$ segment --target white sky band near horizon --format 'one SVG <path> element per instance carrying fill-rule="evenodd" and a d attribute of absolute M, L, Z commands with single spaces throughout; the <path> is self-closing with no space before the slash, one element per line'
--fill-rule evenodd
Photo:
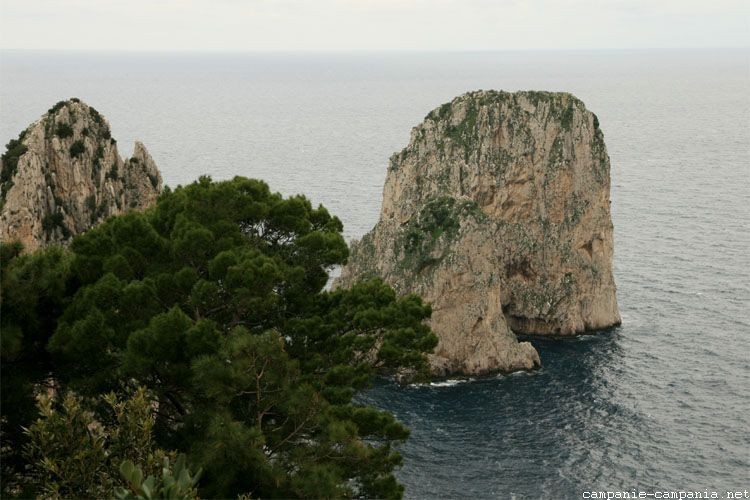
<path fill-rule="evenodd" d="M 750 0 L 333 0 L 112 0 L 0 0 L 0 49 L 116 50 L 153 51 L 189 50 L 224 51 L 238 50 L 283 51 L 318 50 L 478 50 L 680 48 L 750 47 Z"/>

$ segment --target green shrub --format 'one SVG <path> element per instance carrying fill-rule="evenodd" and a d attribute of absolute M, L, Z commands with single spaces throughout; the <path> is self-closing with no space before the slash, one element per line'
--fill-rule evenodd
<path fill-rule="evenodd" d="M 423 206 L 418 215 L 407 224 L 401 237 L 401 243 L 404 257 L 400 264 L 401 268 L 409 272 L 419 272 L 425 268 L 440 261 L 445 256 L 431 256 L 438 247 L 438 243 L 443 235 L 447 238 L 453 238 L 460 229 L 462 218 L 469 216 L 481 219 L 485 217 L 484 213 L 478 207 L 475 202 L 468 200 L 461 201 L 445 196 L 431 199 Z"/>
<path fill-rule="evenodd" d="M 93 107 L 89 107 L 89 113 L 92 118 L 94 122 L 100 125 L 103 123 L 103 119 L 99 112 L 94 108 Z"/>
<path fill-rule="evenodd" d="M 57 212 L 53 214 L 46 214 L 42 221 L 42 224 L 44 231 L 49 232 L 53 231 L 57 227 L 63 226 L 64 222 L 64 216 L 61 212 Z"/>
<path fill-rule="evenodd" d="M 62 139 L 72 136 L 74 132 L 72 128 L 69 124 L 65 123 L 58 123 L 55 130 L 55 135 Z"/>
<path fill-rule="evenodd" d="M 81 140 L 77 140 L 71 145 L 70 149 L 70 153 L 71 157 L 75 158 L 81 156 L 86 150 L 84 142 Z"/>
<path fill-rule="evenodd" d="M 69 239 L 72 235 L 69 229 L 64 222 L 64 214 L 58 211 L 57 213 L 45 215 L 42 221 L 42 226 L 45 232 L 49 233 L 53 232 L 56 228 L 60 228 L 64 240 L 65 239 Z"/>
<path fill-rule="evenodd" d="M 0 174 L 0 181 L 5 182 L 11 179 L 15 173 L 17 168 L 17 164 L 20 157 L 28 151 L 28 147 L 24 144 L 22 142 L 27 132 L 23 130 L 17 139 L 12 139 L 7 143 L 5 152 L 2 156 L 2 174 Z"/>
<path fill-rule="evenodd" d="M 86 198 L 86 206 L 89 211 L 92 212 L 96 209 L 96 197 L 94 194 L 90 195 Z"/>
<path fill-rule="evenodd" d="M 97 206 L 96 211 L 92 213 L 92 217 L 95 218 L 91 221 L 93 222 L 100 219 L 106 215 L 108 206 L 105 201 L 103 201 Z"/>
<path fill-rule="evenodd" d="M 172 467 L 168 456 L 164 457 L 161 475 L 150 475 L 145 480 L 142 469 L 129 460 L 124 460 L 120 467 L 121 476 L 127 481 L 127 488 L 120 487 L 115 490 L 115 497 L 121 500 L 139 500 L 162 499 L 179 500 L 198 499 L 197 484 L 201 474 L 201 469 L 193 475 L 187 467 L 185 455 L 180 455 Z"/>
<path fill-rule="evenodd" d="M 573 102 L 570 102 L 560 114 L 560 118 L 561 128 L 566 131 L 570 131 L 573 121 L 575 113 L 575 108 Z"/>
<path fill-rule="evenodd" d="M 45 498 L 111 498 L 123 491 L 123 498 L 140 498 L 137 496 L 127 496 L 127 490 L 133 490 L 143 494 L 141 498 L 166 498 L 160 495 L 148 496 L 149 491 L 157 491 L 148 485 L 158 487 L 160 493 L 170 493 L 177 495 L 168 498 L 195 498 L 195 483 L 199 474 L 192 475 L 186 467 L 184 457 L 178 459 L 173 468 L 169 461 L 177 454 L 157 448 L 153 441 L 153 429 L 155 422 L 152 397 L 145 389 L 139 388 L 127 400 L 112 393 L 100 396 L 93 405 L 69 392 L 59 401 L 46 394 L 40 396 L 38 404 L 39 418 L 25 431 L 30 439 L 25 451 L 31 465 L 31 475 L 41 496 Z M 161 479 L 136 485 L 137 473 L 143 476 L 143 471 Z M 127 476 L 120 471 L 130 472 Z"/>
<path fill-rule="evenodd" d="M 109 171 L 105 174 L 105 179 L 110 179 L 114 181 L 117 181 L 119 177 L 118 171 L 118 167 L 116 162 L 113 162 L 113 163 Z"/>
<path fill-rule="evenodd" d="M 48 110 L 48 114 L 54 114 L 61 109 L 66 106 L 67 106 L 67 102 L 65 101 L 58 101 L 53 107 Z"/>
<path fill-rule="evenodd" d="M 28 151 L 28 147 L 22 142 L 26 134 L 26 129 L 19 134 L 19 138 L 10 140 L 6 146 L 6 150 L 2 157 L 2 168 L 0 171 L 0 188 L 2 191 L 0 195 L 0 209 L 4 204 L 5 198 L 12 185 L 12 181 L 13 177 L 17 171 L 17 167 L 20 157 Z"/>

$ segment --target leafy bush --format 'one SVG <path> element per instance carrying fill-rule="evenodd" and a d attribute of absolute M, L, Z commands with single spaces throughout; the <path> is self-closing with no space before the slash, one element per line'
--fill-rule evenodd
<path fill-rule="evenodd" d="M 93 194 L 87 197 L 85 202 L 86 206 L 86 207 L 90 212 L 94 212 L 95 211 L 97 207 L 96 202 L 96 196 Z"/>
<path fill-rule="evenodd" d="M 91 107 L 89 107 L 89 113 L 95 123 L 100 125 L 103 123 L 103 119 L 101 115 L 95 108 Z"/>
<path fill-rule="evenodd" d="M 108 205 L 106 201 L 102 200 L 99 205 L 95 207 L 90 214 L 90 220 L 92 225 L 101 219 L 105 217 L 108 211 Z"/>
<path fill-rule="evenodd" d="M 20 157 L 28 151 L 27 146 L 22 142 L 26 134 L 25 130 L 19 134 L 18 139 L 12 139 L 7 143 L 5 152 L 2 156 L 2 168 L 0 171 L 0 188 L 2 191 L 0 198 L 0 209 L 4 204 L 5 198 L 12 185 L 12 181 L 13 177 L 17 171 L 17 167 Z"/>
<path fill-rule="evenodd" d="M 124 461 L 120 468 L 120 472 L 128 484 L 128 489 L 120 487 L 115 490 L 115 497 L 121 500 L 141 499 L 145 500 L 158 499 L 180 500 L 185 499 L 198 499 L 196 486 L 201 473 L 200 469 L 196 474 L 191 474 L 185 463 L 185 455 L 180 455 L 172 468 L 168 457 L 164 457 L 163 466 L 161 476 L 150 475 L 144 481 L 142 469 L 129 460 Z"/>
<path fill-rule="evenodd" d="M 113 162 L 113 163 L 110 169 L 105 175 L 105 179 L 110 179 L 115 181 L 118 180 L 119 176 L 118 171 L 118 166 L 116 162 Z"/>
<path fill-rule="evenodd" d="M 42 226 L 45 232 L 52 232 L 55 228 L 64 226 L 64 215 L 60 211 L 55 213 L 45 215 L 42 221 Z"/>
<path fill-rule="evenodd" d="M 72 128 L 69 124 L 65 123 L 58 123 L 55 130 L 55 135 L 62 139 L 72 136 L 74 132 Z"/>
<path fill-rule="evenodd" d="M 137 390 L 128 399 L 122 400 L 112 393 L 101 397 L 98 405 L 88 408 L 82 399 L 69 392 L 59 403 L 47 394 L 40 395 L 38 405 L 40 416 L 28 429 L 29 443 L 25 449 L 31 466 L 31 475 L 42 496 L 54 498 L 99 498 L 112 497 L 114 492 L 134 487 L 131 480 L 134 476 L 122 477 L 121 470 L 146 470 L 148 474 L 159 474 L 165 478 L 160 484 L 165 492 L 182 493 L 178 498 L 188 498 L 187 494 L 194 491 L 194 477 L 187 470 L 184 457 L 177 461 L 174 472 L 178 481 L 176 485 L 169 459 L 177 454 L 156 448 L 153 442 L 153 403 L 147 392 L 142 388 Z"/>
<path fill-rule="evenodd" d="M 84 142 L 81 140 L 77 140 L 71 145 L 70 149 L 70 153 L 71 157 L 75 158 L 81 156 L 86 150 Z"/>
<path fill-rule="evenodd" d="M 67 101 L 58 101 L 53 107 L 48 110 L 48 114 L 52 115 L 64 107 L 67 106 Z"/>

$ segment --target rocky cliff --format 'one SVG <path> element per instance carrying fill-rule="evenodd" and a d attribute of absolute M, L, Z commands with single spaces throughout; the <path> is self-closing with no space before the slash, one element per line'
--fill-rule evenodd
<path fill-rule="evenodd" d="M 0 208 L 0 238 L 4 243 L 19 239 L 27 252 L 50 244 L 67 242 L 70 238 L 106 218 L 131 209 L 143 209 L 153 204 L 162 186 L 161 176 L 152 158 L 140 142 L 136 142 L 133 156 L 125 161 L 120 157 L 108 123 L 96 110 L 77 99 L 71 99 L 57 104 L 7 145 L 0 170 Z"/>
<path fill-rule="evenodd" d="M 391 157 L 384 190 L 380 219 L 376 226 L 358 242 L 353 242 L 349 261 L 336 285 L 347 286 L 362 276 L 380 276 L 400 293 L 417 293 L 434 305 L 431 326 L 441 340 L 431 361 L 436 374 L 462 373 L 473 374 L 534 368 L 540 364 L 537 352 L 528 342 L 518 342 L 513 332 L 561 336 L 609 327 L 620 323 L 612 271 L 613 239 L 610 211 L 610 163 L 597 118 L 576 98 L 568 93 L 479 91 L 466 94 L 432 111 L 412 132 L 408 147 Z"/>

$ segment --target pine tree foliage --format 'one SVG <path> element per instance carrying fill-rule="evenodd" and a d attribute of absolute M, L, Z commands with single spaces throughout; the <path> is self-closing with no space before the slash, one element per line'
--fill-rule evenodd
<path fill-rule="evenodd" d="M 28 483 L 26 462 L 22 454 L 27 439 L 21 427 L 30 425 L 38 413 L 34 396 L 38 391 L 50 389 L 51 375 L 54 371 L 54 360 L 46 348 L 50 336 L 55 330 L 58 318 L 69 301 L 74 288 L 70 283 L 70 254 L 59 248 L 52 248 L 29 255 L 21 255 L 22 246 L 17 243 L 0 244 L 0 425 L 2 453 L 2 497 L 14 494 L 28 495 L 24 488 Z"/>
<path fill-rule="evenodd" d="M 399 297 L 380 280 L 363 281 L 349 290 L 324 291 L 330 269 L 345 262 L 348 254 L 340 220 L 301 196 L 282 197 L 260 181 L 241 178 L 216 183 L 205 176 L 193 184 L 166 191 L 150 211 L 117 216 L 74 239 L 69 254 L 60 251 L 58 273 L 60 280 L 46 330 L 49 377 L 61 386 L 87 397 L 125 389 L 135 383 L 147 387 L 155 409 L 154 434 L 159 447 L 187 453 L 190 464 L 203 470 L 198 490 L 207 497 L 362 497 L 399 498 L 403 491 L 392 473 L 402 462 L 394 446 L 406 439 L 409 431 L 388 413 L 355 403 L 354 394 L 368 387 L 376 374 L 422 377 L 427 371 L 426 356 L 438 342 L 424 322 L 431 309 L 416 296 Z M 14 313 L 8 321 L 9 331 L 29 329 L 24 318 Z M 28 335 L 24 330 L 17 343 L 24 346 Z M 31 264 L 25 262 L 10 267 L 22 269 Z M 3 280 L 3 294 L 11 293 Z"/>

